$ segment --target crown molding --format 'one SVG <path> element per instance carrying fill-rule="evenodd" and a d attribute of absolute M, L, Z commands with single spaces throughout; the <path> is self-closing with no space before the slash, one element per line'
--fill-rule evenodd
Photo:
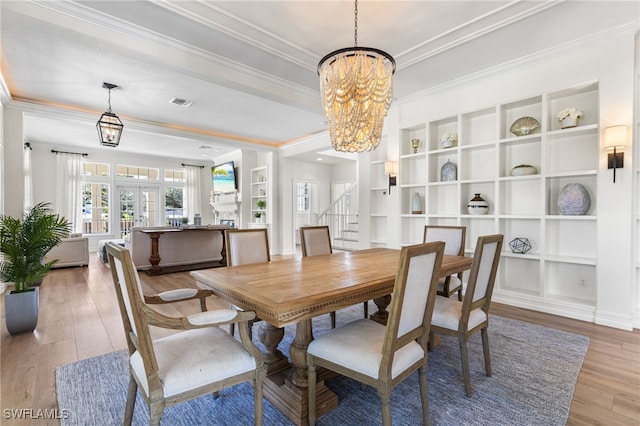
<path fill-rule="evenodd" d="M 555 57 L 562 57 L 580 50 L 597 47 L 617 38 L 633 36 L 640 30 L 640 26 L 636 24 L 627 24 L 617 28 L 605 30 L 543 50 L 509 61 L 454 79 L 450 80 L 404 97 L 395 101 L 400 105 L 427 97 L 431 94 L 444 91 L 450 88 L 498 74 L 507 72 L 541 60 L 549 59 Z"/>

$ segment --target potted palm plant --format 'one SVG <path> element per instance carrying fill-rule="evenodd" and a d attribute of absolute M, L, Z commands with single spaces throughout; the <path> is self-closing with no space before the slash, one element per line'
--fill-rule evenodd
<path fill-rule="evenodd" d="M 2 255 L 0 262 L 0 280 L 14 283 L 14 289 L 5 295 L 5 320 L 7 328 L 10 334 L 17 334 L 34 330 L 37 324 L 38 312 L 38 285 L 57 260 L 53 260 L 45 263 L 44 257 L 51 249 L 59 244 L 70 232 L 70 224 L 65 218 L 53 213 L 49 203 L 38 203 L 27 211 L 23 218 L 16 218 L 6 215 L 0 215 L 0 251 Z"/>

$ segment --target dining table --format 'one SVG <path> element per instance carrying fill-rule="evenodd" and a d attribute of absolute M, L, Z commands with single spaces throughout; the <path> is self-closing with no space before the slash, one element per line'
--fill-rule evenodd
<path fill-rule="evenodd" d="M 391 301 L 401 250 L 386 248 L 373 248 L 310 257 L 286 257 L 281 260 L 221 268 L 192 271 L 198 287 L 211 290 L 216 296 L 244 310 L 253 311 L 261 321 L 256 335 L 264 347 L 263 351 L 267 374 L 264 386 L 264 396 L 297 425 L 307 425 L 308 411 L 308 391 L 306 350 L 313 337 L 311 318 L 373 299 L 378 309 L 370 318 L 384 324 L 389 313 L 385 310 Z M 338 401 L 337 395 L 324 385 L 325 376 L 319 373 L 315 409 L 318 417 L 337 407 Z M 444 255 L 439 276 L 444 277 L 469 269 L 472 263 L 471 257 Z M 277 348 L 284 336 L 284 327 L 295 324 L 295 335 L 289 348 L 289 359 Z"/>

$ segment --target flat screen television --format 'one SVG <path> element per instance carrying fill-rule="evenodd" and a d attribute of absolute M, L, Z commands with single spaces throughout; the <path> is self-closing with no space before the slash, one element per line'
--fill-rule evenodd
<path fill-rule="evenodd" d="M 237 192 L 237 186 L 236 175 L 233 161 L 226 162 L 216 165 L 211 168 L 213 188 L 214 193 L 222 193 Z"/>

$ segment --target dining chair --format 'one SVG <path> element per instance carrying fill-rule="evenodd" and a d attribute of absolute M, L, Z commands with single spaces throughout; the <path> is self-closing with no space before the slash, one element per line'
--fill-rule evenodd
<path fill-rule="evenodd" d="M 465 248 L 466 226 L 446 226 L 426 225 L 424 228 L 423 242 L 441 241 L 445 241 L 445 255 L 463 256 Z M 458 300 L 462 301 L 462 278 L 463 272 L 461 271 L 456 274 L 448 276 L 439 280 L 437 294 L 448 297 L 457 292 L 458 294 Z"/>
<path fill-rule="evenodd" d="M 433 351 L 435 342 L 434 337 L 435 333 L 439 333 L 457 336 L 460 348 L 466 395 L 471 398 L 472 392 L 467 342 L 470 336 L 479 331 L 481 332 L 486 376 L 492 376 L 491 368 L 488 335 L 489 318 L 488 314 L 503 241 L 503 234 L 490 235 L 478 237 L 468 281 L 463 301 L 448 298 L 438 297 L 435 304 L 430 335 L 430 347 Z"/>
<path fill-rule="evenodd" d="M 230 309 L 219 309 L 197 313 L 183 317 L 169 317 L 153 309 L 145 303 L 139 275 L 132 261 L 129 250 L 110 242 L 105 245 L 125 332 L 129 355 L 129 367 L 130 375 L 124 417 L 124 425 L 132 424 L 137 391 L 140 390 L 148 406 L 151 425 L 159 425 L 165 408 L 207 394 L 217 397 L 220 390 L 241 383 L 251 381 L 254 386 L 254 408 L 255 424 L 261 425 L 263 418 L 263 383 L 266 372 L 261 352 L 251 341 L 248 331 L 248 321 L 254 318 L 254 312 L 240 312 Z M 152 327 L 179 331 L 164 337 L 154 339 L 149 332 Z M 221 329 L 221 325 L 238 323 L 240 341 Z"/>
<path fill-rule="evenodd" d="M 309 397 L 309 407 L 316 407 L 316 367 L 323 367 L 376 388 L 380 397 L 383 425 L 391 425 L 390 397 L 393 388 L 415 371 L 419 370 L 419 382 L 421 398 L 423 423 L 430 425 L 427 373 L 427 346 L 433 309 L 436 297 L 437 283 L 444 250 L 443 242 L 402 247 L 392 295 L 391 308 L 386 326 L 368 319 L 357 320 L 328 331 L 311 342 L 307 350 Z M 315 409 L 309 409 L 309 425 L 315 424 L 316 414 Z"/>
<path fill-rule="evenodd" d="M 255 229 L 229 229 L 225 230 L 225 247 L 227 266 L 237 266 L 255 263 L 270 262 L 270 253 L 267 228 L 257 228 Z M 249 322 L 249 327 L 250 335 L 254 323 L 261 320 L 256 318 Z M 235 326 L 231 323 L 230 328 L 230 334 L 233 335 Z M 232 305 L 235 309 L 240 310 L 240 308 Z"/>
<path fill-rule="evenodd" d="M 332 247 L 329 226 L 302 226 L 300 229 L 302 252 L 303 257 L 332 254 Z M 336 316 L 335 311 L 330 313 L 331 328 L 335 328 L 336 324 Z M 363 308 L 364 318 L 368 318 L 368 302 L 363 302 Z"/>

